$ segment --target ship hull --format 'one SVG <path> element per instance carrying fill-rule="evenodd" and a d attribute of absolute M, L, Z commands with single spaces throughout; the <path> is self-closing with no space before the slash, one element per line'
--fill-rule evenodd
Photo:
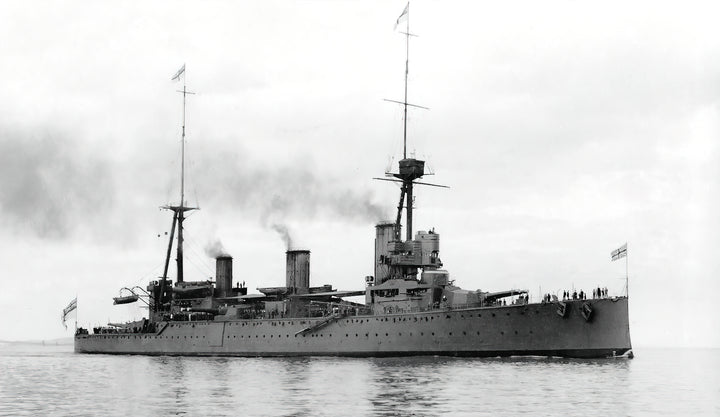
<path fill-rule="evenodd" d="M 431 311 L 368 316 L 351 316 L 339 318 L 312 318 L 166 322 L 160 323 L 157 333 L 134 333 L 79 335 L 75 337 L 75 351 L 79 353 L 208 356 L 352 356 L 362 357 L 436 355 L 471 357 L 517 356 L 552 356 L 582 358 L 599 358 L 621 356 L 632 352 L 629 330 L 627 297 L 566 302 L 566 316 L 558 314 L 558 304 L 550 303 Z M 582 313 L 584 304 L 591 306 L 592 314 L 588 320 Z"/>

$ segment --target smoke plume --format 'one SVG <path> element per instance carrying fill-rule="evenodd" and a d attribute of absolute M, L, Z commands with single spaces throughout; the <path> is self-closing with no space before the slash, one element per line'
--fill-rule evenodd
<path fill-rule="evenodd" d="M 388 207 L 374 202 L 372 193 L 362 186 L 355 188 L 345 180 L 332 175 L 323 175 L 312 168 L 310 163 L 301 159 L 284 164 L 256 164 L 242 156 L 248 154 L 231 151 L 213 153 L 201 162 L 203 169 L 198 172 L 198 186 L 202 194 L 223 204 L 230 204 L 248 214 L 256 213 L 259 223 L 281 233 L 275 226 L 285 224 L 288 220 L 295 219 L 307 220 L 322 217 L 333 218 L 363 223 L 375 223 L 386 218 L 390 211 Z"/>
<path fill-rule="evenodd" d="M 225 249 L 222 243 L 219 239 L 213 239 L 206 244 L 204 248 L 205 253 L 208 257 L 213 258 L 224 256 L 229 256 L 228 252 Z"/>
<path fill-rule="evenodd" d="M 40 237 L 57 239 L 66 237 L 74 230 L 88 225 L 105 213 L 107 208 L 113 206 L 114 188 L 109 163 L 87 151 L 85 146 L 76 140 L 58 135 L 11 131 L 4 129 L 0 131 L 0 212 L 5 222 L 18 231 L 30 231 Z"/>
<path fill-rule="evenodd" d="M 113 165 L 112 153 L 91 146 L 93 142 L 58 134 L 42 134 L 35 132 L 7 129 L 0 126 L 0 221 L 4 228 L 22 233 L 29 232 L 43 238 L 64 239 L 77 230 L 89 230 L 104 239 L 108 233 L 135 235 L 139 230 L 129 230 L 127 217 L 132 204 L 116 205 L 116 192 L 129 187 L 135 193 L 134 200 L 144 210 L 163 196 L 153 194 L 160 187 L 154 181 L 146 181 L 139 187 L 131 181 L 145 181 L 136 174 L 139 166 L 157 173 L 158 168 L 152 165 L 153 161 L 165 155 L 156 148 L 143 149 L 125 157 L 122 166 Z M 290 249 L 293 242 L 285 223 L 294 220 L 310 220 L 318 218 L 339 219 L 362 223 L 373 223 L 386 218 L 389 209 L 373 201 L 373 194 L 368 190 L 369 182 L 356 186 L 348 184 L 357 178 L 339 178 L 336 173 L 324 175 L 311 162 L 299 157 L 286 163 L 272 164 L 246 157 L 252 152 L 208 147 L 197 147 L 189 159 L 200 167 L 190 178 L 200 195 L 200 199 L 218 206 L 231 206 L 279 233 Z M 225 251 L 211 249 L 213 256 Z M 138 212 L 142 217 L 147 211 Z"/>
<path fill-rule="evenodd" d="M 291 250 L 293 247 L 293 241 L 291 235 L 286 225 L 280 224 L 275 223 L 270 226 L 272 229 L 278 233 L 284 242 L 287 250 Z"/>

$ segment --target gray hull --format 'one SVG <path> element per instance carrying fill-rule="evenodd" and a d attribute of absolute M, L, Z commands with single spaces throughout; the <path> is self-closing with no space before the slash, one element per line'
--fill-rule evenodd
<path fill-rule="evenodd" d="M 165 322 L 161 324 L 157 333 L 136 333 L 79 335 L 75 337 L 75 352 L 82 353 L 222 356 L 386 356 L 427 355 L 476 356 L 500 356 L 525 355 L 591 358 L 619 356 L 631 352 L 627 297 L 567 302 L 567 314 L 562 318 L 557 312 L 557 304 L 550 303 L 432 311 L 369 316 L 355 316 L 330 319 L 317 318 Z M 580 312 L 584 303 L 591 304 L 593 312 L 591 319 L 587 321 Z"/>

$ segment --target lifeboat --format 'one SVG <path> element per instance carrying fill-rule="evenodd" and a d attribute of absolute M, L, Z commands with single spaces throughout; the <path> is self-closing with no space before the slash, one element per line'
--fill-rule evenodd
<path fill-rule="evenodd" d="M 138 295 L 132 294 L 132 295 L 116 297 L 113 298 L 114 302 L 113 304 L 115 305 L 126 304 L 132 303 L 138 301 L 139 297 Z"/>
<path fill-rule="evenodd" d="M 175 298 L 183 299 L 194 298 L 203 298 L 213 294 L 213 284 L 208 281 L 203 281 L 199 282 L 190 282 L 178 283 L 172 290 L 174 294 Z"/>

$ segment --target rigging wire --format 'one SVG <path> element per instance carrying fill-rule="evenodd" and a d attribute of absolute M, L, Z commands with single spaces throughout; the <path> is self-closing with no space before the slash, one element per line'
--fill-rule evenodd
<path fill-rule="evenodd" d="M 207 271 L 209 271 L 212 275 L 213 271 L 212 264 L 206 260 L 209 257 L 206 255 L 204 256 L 190 238 L 186 238 L 185 244 L 198 258 Z M 187 236 L 187 232 L 185 232 L 185 236 Z"/>
<path fill-rule="evenodd" d="M 201 274 L 205 274 L 205 270 L 204 272 L 201 267 L 194 261 L 190 258 L 186 257 L 185 259 L 193 266 L 194 266 L 198 273 L 199 272 Z M 209 274 L 209 278 L 210 277 L 214 276 L 211 274 L 213 273 Z"/>

